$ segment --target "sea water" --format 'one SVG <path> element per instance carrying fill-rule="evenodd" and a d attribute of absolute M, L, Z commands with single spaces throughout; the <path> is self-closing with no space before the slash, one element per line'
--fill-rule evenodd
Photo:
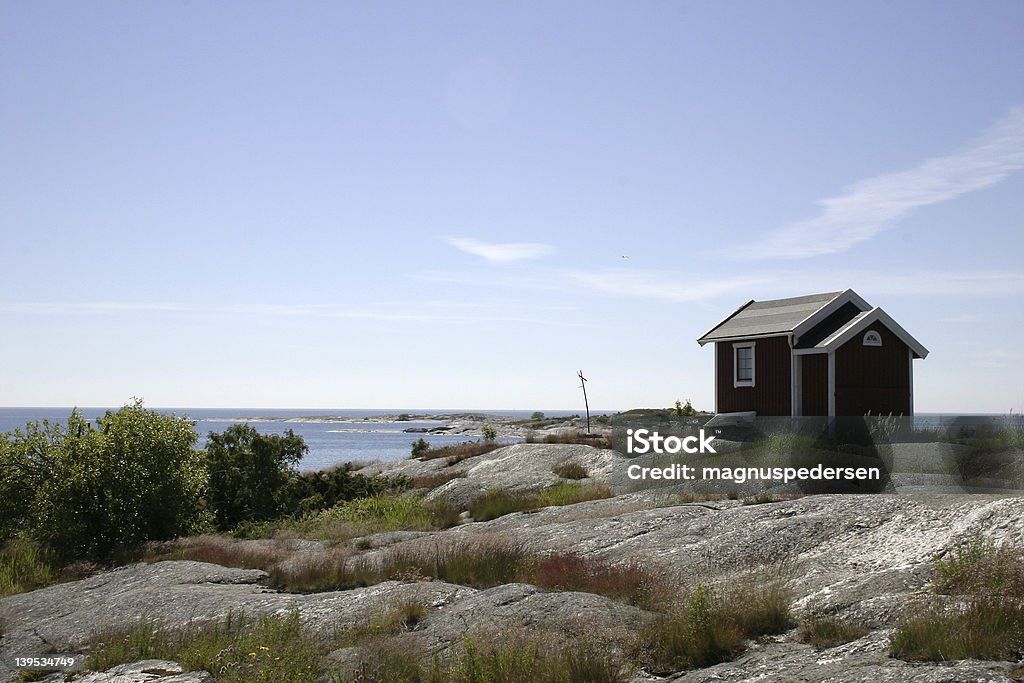
<path fill-rule="evenodd" d="M 209 432 L 222 432 L 232 424 L 247 423 L 263 434 L 281 434 L 290 429 L 305 440 L 309 450 L 299 465 L 300 470 L 320 470 L 351 461 L 396 460 L 410 456 L 412 442 L 422 437 L 433 446 L 441 446 L 480 439 L 470 436 L 403 432 L 407 429 L 438 427 L 441 423 L 430 421 L 365 422 L 359 419 L 384 415 L 427 414 L 483 413 L 529 417 L 533 411 L 429 410 L 369 409 L 356 410 L 272 409 L 162 409 L 158 412 L 187 417 L 195 422 L 194 428 L 199 435 L 198 446 L 204 446 Z M 24 427 L 25 422 L 47 420 L 65 424 L 72 408 L 0 408 L 0 433 Z M 105 414 L 108 408 L 79 408 L 85 418 L 93 420 Z M 322 422 L 324 417 L 342 418 L 338 421 Z M 557 411 L 551 415 L 568 414 L 564 411 Z M 511 443 L 518 439 L 502 439 Z"/>

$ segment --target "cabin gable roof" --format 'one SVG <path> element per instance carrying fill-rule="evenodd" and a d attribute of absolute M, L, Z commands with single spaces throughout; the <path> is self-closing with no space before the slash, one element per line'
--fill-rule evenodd
<path fill-rule="evenodd" d="M 883 310 L 879 306 L 868 311 L 864 311 L 843 325 L 829 336 L 810 348 L 797 349 L 793 352 L 799 355 L 810 353 L 831 353 L 863 331 L 876 321 L 881 323 L 910 348 L 916 358 L 926 359 L 929 351 Z"/>
<path fill-rule="evenodd" d="M 845 305 L 850 303 L 859 310 L 867 310 L 871 307 L 851 289 L 844 291 L 765 301 L 749 301 L 723 320 L 696 341 L 701 345 L 712 342 L 793 334 L 795 338 L 811 330 L 829 316 L 837 312 Z"/>

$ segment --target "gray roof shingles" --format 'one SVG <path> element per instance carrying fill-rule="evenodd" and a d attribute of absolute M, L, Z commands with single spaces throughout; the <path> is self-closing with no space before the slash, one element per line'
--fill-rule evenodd
<path fill-rule="evenodd" d="M 773 334 L 784 334 L 790 332 L 811 315 L 842 294 L 844 292 L 831 292 L 790 298 L 750 303 L 722 322 L 698 340 L 701 343 L 722 340 Z"/>

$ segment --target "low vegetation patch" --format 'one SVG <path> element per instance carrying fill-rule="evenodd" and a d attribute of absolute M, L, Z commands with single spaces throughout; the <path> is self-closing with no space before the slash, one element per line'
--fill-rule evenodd
<path fill-rule="evenodd" d="M 519 638 L 510 640 L 503 638 L 483 639 L 468 638 L 445 660 L 436 657 L 428 664 L 423 663 L 423 659 L 405 649 L 398 640 L 387 640 L 364 648 L 364 660 L 355 671 L 340 678 L 345 683 L 611 683 L 626 683 L 628 667 L 623 658 L 592 642 L 574 643 L 572 647 L 558 648 L 538 638 Z"/>
<path fill-rule="evenodd" d="M 49 554 L 37 544 L 23 539 L 16 539 L 5 546 L 0 552 L 0 597 L 30 591 L 56 582 L 58 577 Z"/>
<path fill-rule="evenodd" d="M 236 533 L 247 538 L 266 538 L 281 534 L 328 541 L 344 541 L 371 534 L 398 530 L 421 531 L 441 530 L 456 525 L 460 522 L 460 510 L 445 497 L 427 501 L 413 495 L 382 494 L 374 496 L 344 501 L 331 508 L 302 519 L 283 518 L 274 522 L 248 525 L 236 529 Z"/>
<path fill-rule="evenodd" d="M 935 598 L 924 607 L 917 606 L 901 620 L 890 641 L 890 654 L 905 660 L 940 661 L 970 658 L 997 660 L 1015 660 L 1024 650 L 1024 569 L 1021 565 L 1024 549 L 1012 546 L 996 546 L 988 542 L 978 541 L 957 548 L 936 562 L 937 578 L 934 588 L 935 592 L 949 597 L 945 600 Z"/>
<path fill-rule="evenodd" d="M 556 475 L 565 479 L 579 480 L 589 477 L 589 472 L 585 466 L 578 462 L 572 461 L 558 464 L 553 468 L 552 472 Z"/>
<path fill-rule="evenodd" d="M 745 640 L 765 635 L 781 633 L 795 625 L 789 607 L 789 594 L 779 583 L 771 582 L 766 584 L 752 583 L 721 596 L 706 587 L 698 587 L 680 604 L 654 619 L 641 634 L 640 642 L 641 658 L 650 672 L 657 674 L 665 674 L 685 669 L 702 668 L 733 659 L 745 649 Z"/>
<path fill-rule="evenodd" d="M 593 500 L 609 498 L 613 495 L 609 487 L 595 484 L 586 486 L 573 482 L 560 482 L 554 486 L 539 492 L 507 492 L 498 487 L 489 490 L 469 503 L 469 512 L 475 521 L 487 521 L 514 512 L 528 512 L 551 506 L 563 506 Z"/>
<path fill-rule="evenodd" d="M 298 612 L 284 616 L 266 616 L 257 619 L 228 615 L 225 619 L 180 631 L 170 629 L 158 622 L 144 620 L 127 629 L 114 630 L 103 634 L 91 643 L 87 665 L 89 669 L 102 671 L 119 664 L 148 659 L 164 659 L 178 662 L 187 670 L 201 670 L 209 672 L 216 683 L 248 683 L 254 681 L 286 681 L 298 683 L 315 683 L 321 681 L 326 669 L 327 645 L 302 629 Z"/>
<path fill-rule="evenodd" d="M 528 583 L 552 590 L 590 592 L 639 606 L 649 606 L 653 578 L 648 570 L 637 564 L 613 564 L 568 552 L 545 555 L 530 554 L 522 545 L 484 537 L 447 543 L 397 546 L 375 558 L 356 557 L 353 549 L 337 548 L 297 556 L 270 569 L 272 586 L 291 592 L 313 592 L 348 589 L 393 580 L 437 579 L 456 584 L 485 588 L 516 582 Z"/>
<path fill-rule="evenodd" d="M 474 540 L 414 547 L 399 547 L 386 553 L 376 568 L 378 579 L 428 577 L 448 582 L 482 588 L 486 588 L 518 581 L 532 558 L 520 544 Z"/>
<path fill-rule="evenodd" d="M 413 457 L 420 460 L 430 460 L 444 457 L 448 466 L 454 465 L 463 460 L 491 452 L 507 445 L 493 440 L 468 442 L 423 450 Z"/>
<path fill-rule="evenodd" d="M 807 643 L 819 650 L 829 649 L 858 639 L 868 634 L 871 630 L 858 623 L 832 618 L 822 617 L 808 620 L 801 625 L 798 637 L 801 642 Z"/>
<path fill-rule="evenodd" d="M 427 614 L 427 608 L 422 602 L 414 601 L 407 601 L 390 606 L 382 613 L 373 617 L 367 622 L 352 628 L 341 631 L 336 637 L 335 647 L 355 646 L 365 642 L 369 639 L 395 635 L 414 630 Z"/>
<path fill-rule="evenodd" d="M 564 429 L 552 434 L 547 434 L 542 437 L 533 432 L 528 433 L 525 439 L 527 443 L 566 444 L 588 445 L 599 449 L 612 449 L 612 437 L 598 434 L 588 434 L 578 429 Z"/>
<path fill-rule="evenodd" d="M 279 542 L 243 542 L 227 537 L 208 534 L 200 536 L 180 539 L 173 541 L 148 543 L 144 548 L 142 560 L 146 562 L 155 562 L 167 560 L 191 560 L 212 563 L 227 567 L 251 569 L 267 569 L 287 556 L 287 549 Z"/>
<path fill-rule="evenodd" d="M 468 474 L 464 471 L 444 471 L 440 472 L 418 476 L 411 479 L 411 488 L 421 488 L 432 489 L 437 488 L 457 478 L 466 478 Z"/>
<path fill-rule="evenodd" d="M 612 564 L 598 560 L 585 558 L 575 553 L 564 552 L 549 555 L 536 560 L 528 569 L 524 578 L 535 585 L 552 590 L 575 591 L 594 593 L 634 605 L 649 606 L 652 586 L 652 577 L 640 564 Z"/>

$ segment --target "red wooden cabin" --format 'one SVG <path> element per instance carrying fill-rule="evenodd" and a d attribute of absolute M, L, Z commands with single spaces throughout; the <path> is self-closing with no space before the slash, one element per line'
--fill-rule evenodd
<path fill-rule="evenodd" d="M 929 351 L 880 308 L 871 306 L 849 288 L 845 291 L 774 300 L 746 303 L 697 340 L 700 345 L 715 343 L 716 413 L 753 412 L 762 416 L 814 416 L 913 415 L 913 360 L 925 358 Z"/>

